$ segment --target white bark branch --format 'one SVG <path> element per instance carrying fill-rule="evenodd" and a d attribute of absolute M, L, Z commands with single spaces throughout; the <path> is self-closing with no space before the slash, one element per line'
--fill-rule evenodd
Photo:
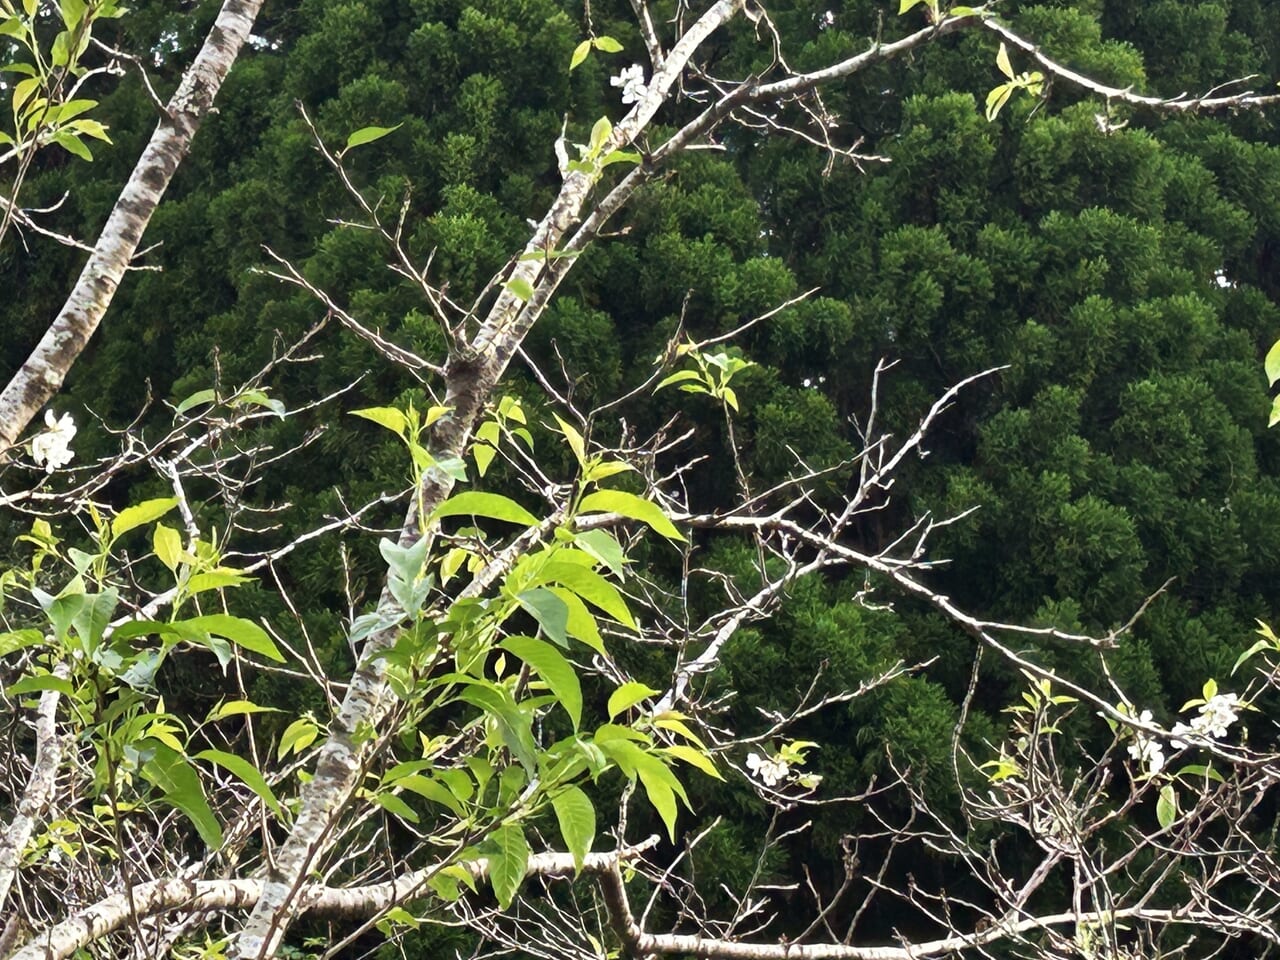
<path fill-rule="evenodd" d="M 13 819 L 0 838 L 0 915 L 3 915 L 7 897 L 18 871 L 21 857 L 52 796 L 62 755 L 62 743 L 56 732 L 56 714 L 61 694 L 55 690 L 47 690 L 41 694 L 34 726 L 36 741 L 33 767 Z M 65 662 L 54 669 L 54 676 L 64 679 L 70 674 Z"/>
<path fill-rule="evenodd" d="M 11 446 L 29 423 L 60 388 L 69 371 L 102 320 L 135 253 L 151 217 L 189 148 L 192 140 L 252 28 L 264 0 L 225 0 L 204 44 L 186 73 L 112 210 L 91 255 L 64 306 L 35 349 L 0 394 L 0 448 Z"/>
<path fill-rule="evenodd" d="M 249 909 L 261 895 L 264 882 L 256 879 L 195 880 L 168 878 L 137 885 L 130 893 L 121 892 L 108 897 L 38 935 L 11 956 L 8 960 L 60 960 L 121 928 L 134 917 L 142 918 L 179 910 L 189 915 Z M 401 875 L 390 881 L 348 888 L 308 885 L 302 889 L 296 903 L 297 913 L 312 912 L 329 916 L 358 918 L 373 915 L 422 893 L 426 883 L 444 864 L 435 865 Z M 641 843 L 610 852 L 587 854 L 582 873 L 601 874 L 643 854 L 659 842 L 655 835 Z M 574 876 L 574 860 L 568 853 L 543 853 L 530 856 L 525 876 L 556 877 Z M 488 874 L 488 859 L 482 858 L 460 864 L 478 881 Z"/>

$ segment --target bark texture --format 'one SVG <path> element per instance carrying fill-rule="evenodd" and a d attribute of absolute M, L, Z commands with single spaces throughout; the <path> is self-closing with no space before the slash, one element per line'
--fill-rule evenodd
<path fill-rule="evenodd" d="M 26 847 L 36 824 L 40 821 L 53 793 L 62 756 L 62 745 L 56 730 L 56 715 L 61 693 L 53 689 L 41 693 L 34 725 L 36 744 L 33 768 L 24 789 L 13 819 L 0 838 L 0 916 L 4 915 L 7 898 L 18 869 L 22 852 Z M 65 679 L 70 672 L 64 663 L 54 670 L 54 676 Z"/>
<path fill-rule="evenodd" d="M 204 44 L 186 73 L 121 193 L 76 284 L 60 312 L 26 362 L 16 372 L 0 396 L 0 449 L 13 445 L 27 425 L 60 388 L 69 371 L 100 324 L 133 257 L 151 217 L 189 148 L 192 140 L 252 28 L 264 0 L 225 0 Z"/>

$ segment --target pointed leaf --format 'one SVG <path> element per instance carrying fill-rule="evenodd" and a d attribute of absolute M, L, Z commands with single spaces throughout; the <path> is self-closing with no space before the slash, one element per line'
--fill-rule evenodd
<path fill-rule="evenodd" d="M 494 832 L 490 838 L 489 873 L 491 884 L 500 905 L 503 909 L 509 908 L 523 880 L 528 867 L 529 849 L 522 828 L 515 824 L 506 824 Z"/>
<path fill-rule="evenodd" d="M 580 724 L 582 709 L 582 694 L 580 681 L 575 669 L 556 649 L 546 642 L 529 637 L 513 636 L 503 641 L 500 646 L 521 659 L 537 672 L 569 716 L 576 732 Z"/>
<path fill-rule="evenodd" d="M 159 519 L 177 506 L 178 500 L 174 498 L 163 498 L 146 501 L 124 509 L 111 522 L 111 537 L 115 539 L 135 528 Z"/>
<path fill-rule="evenodd" d="M 650 501 L 636 495 L 616 490 L 599 490 L 585 496 L 580 505 L 580 513 L 600 512 L 616 514 L 645 523 L 658 533 L 671 540 L 681 541 L 685 539 L 658 506 Z"/>
<path fill-rule="evenodd" d="M 225 769 L 242 781 L 267 805 L 276 817 L 283 817 L 283 812 L 278 801 L 267 782 L 259 770 L 247 760 L 237 755 L 214 749 L 208 749 L 196 754 L 192 759 L 207 760 Z"/>
<path fill-rule="evenodd" d="M 581 871 L 586 854 L 590 851 L 596 831 L 596 819 L 594 807 L 585 793 L 577 787 L 570 786 L 553 797 L 552 803 L 564 842 L 574 861 L 576 871 Z"/>
<path fill-rule="evenodd" d="M 499 494 L 474 491 L 467 491 L 449 498 L 437 508 L 434 514 L 436 518 L 455 516 L 480 516 L 526 526 L 535 526 L 539 520 L 525 508 L 510 498 Z"/>

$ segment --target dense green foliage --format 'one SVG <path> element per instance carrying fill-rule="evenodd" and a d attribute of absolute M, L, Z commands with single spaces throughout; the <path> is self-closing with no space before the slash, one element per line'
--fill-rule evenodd
<path fill-rule="evenodd" d="M 953 560 L 934 580 L 966 607 L 991 617 L 1107 632 L 1121 624 L 1168 579 L 1117 664 L 1132 696 L 1175 705 L 1196 693 L 1204 677 L 1228 673 L 1256 618 L 1275 616 L 1280 555 L 1280 439 L 1269 433 L 1261 352 L 1280 332 L 1280 139 L 1270 117 L 1164 118 L 1109 106 L 1058 84 L 1043 99 L 1016 98 L 989 124 L 980 106 L 997 79 L 988 36 L 945 41 L 829 92 L 827 104 L 881 161 L 834 166 L 808 143 L 726 130 L 721 151 L 692 154 L 640 197 L 618 225 L 626 231 L 586 253 L 528 345 L 553 370 L 557 350 L 585 406 L 638 383 L 680 320 L 702 334 L 723 332 L 814 286 L 818 292 L 735 342 L 756 365 L 738 377 L 742 411 L 733 436 L 749 483 L 763 489 L 796 467 L 833 465 L 855 453 L 877 359 L 897 361 L 881 380 L 881 418 L 903 431 L 951 384 L 986 369 L 1001 368 L 966 391 L 896 487 L 893 503 L 859 522 L 861 545 L 879 548 L 913 516 L 981 509 L 943 533 L 935 551 Z M 439 355 L 440 337 L 413 288 L 388 271 L 376 237 L 332 224 L 350 204 L 314 149 L 298 101 L 329 143 L 368 123 L 403 126 L 353 156 L 353 173 L 394 207 L 410 189 L 410 248 L 466 303 L 519 246 L 559 183 L 551 146 L 566 115 L 579 121 L 617 110 L 607 73 L 642 50 L 625 4 L 592 4 L 596 25 L 627 45 L 623 58 L 593 57 L 571 75 L 562 68 L 582 34 L 580 5 L 552 0 L 276 0 L 257 30 L 267 42 L 243 55 L 147 237 L 164 272 L 131 275 L 63 400 L 124 425 L 147 399 L 175 401 L 221 377 L 232 383 L 323 315 L 311 299 L 259 273 L 264 245 L 296 262 L 363 321 L 423 355 Z M 854 791 L 886 763 L 885 746 L 946 784 L 951 729 L 969 674 L 972 650 L 962 635 L 908 604 L 872 612 L 852 600 L 863 583 L 811 582 L 796 591 L 777 618 L 735 638 L 724 663 L 744 730 L 760 707 L 780 706 L 821 667 L 829 689 L 849 688 L 897 659 L 940 658 L 932 668 L 821 718 L 821 769 L 834 792 Z M 1008 4 L 1003 13 L 1057 58 L 1116 84 L 1169 95 L 1280 67 L 1280 15 L 1267 0 L 1045 2 Z M 113 141 L 91 166 L 43 155 L 24 190 L 31 207 L 69 197 L 50 222 L 80 236 L 93 236 L 153 121 L 153 107 L 133 74 L 101 94 Z M 399 453 L 377 430 L 349 417 L 252 493 L 313 511 L 399 483 Z M 59 305 L 80 255 L 37 240 L 0 248 L 0 375 L 15 369 Z M 388 403 L 414 388 L 333 323 L 317 340 L 323 359 L 275 382 L 285 403 L 310 399 L 367 374 L 343 404 Z M 846 2 L 824 28 L 822 2 L 771 4 L 799 68 L 860 48 L 870 34 L 904 30 L 882 3 Z M 161 83 L 175 81 L 215 4 L 191 14 L 143 0 L 118 26 L 120 45 L 155 52 Z M 332 542 L 289 559 L 281 573 L 315 602 L 305 614 L 337 659 L 344 655 Z M 748 871 L 763 814 L 751 801 L 702 783 L 699 809 L 729 816 L 716 850 L 725 873 Z M 699 448 L 722 455 L 730 443 L 715 403 L 662 392 L 639 414 L 650 427 L 681 407 L 697 427 Z M 736 482 L 731 457 L 719 456 L 690 489 L 699 508 Z M 762 50 L 745 36 L 720 48 L 721 70 L 745 71 Z M 709 542 L 706 561 L 746 580 L 752 557 Z M 841 822 L 819 822 L 810 856 L 837 857 Z M 989 676 L 978 710 L 993 719 L 1014 689 Z M 1035 657 L 1091 669 L 1078 650 L 1048 646 Z M 540 390 L 516 370 L 510 391 L 544 404 Z M 306 425 L 289 420 L 275 440 L 298 440 Z M 827 482 L 834 498 L 850 479 L 847 470 Z"/>

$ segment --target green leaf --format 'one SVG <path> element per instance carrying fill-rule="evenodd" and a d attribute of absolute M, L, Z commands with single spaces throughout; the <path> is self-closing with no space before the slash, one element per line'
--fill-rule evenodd
<path fill-rule="evenodd" d="M 590 148 L 593 156 L 599 154 L 612 132 L 612 124 L 607 117 L 602 116 L 594 123 L 590 136 Z"/>
<path fill-rule="evenodd" d="M 998 69 L 1007 77 L 1011 80 L 1015 79 L 1016 75 L 1012 67 L 1008 52 L 1006 45 L 1002 41 L 997 52 L 996 62 Z"/>
<path fill-rule="evenodd" d="M 626 558 L 622 547 L 611 533 L 602 529 L 578 532 L 574 538 L 576 544 L 607 567 L 615 576 L 622 577 L 625 571 Z"/>
<path fill-rule="evenodd" d="M 579 787 L 569 786 L 552 798 L 552 805 L 566 846 L 573 858 L 576 871 L 581 871 L 586 855 L 591 850 L 596 830 L 596 819 L 594 807 L 587 795 Z"/>
<path fill-rule="evenodd" d="M 378 140 L 399 129 L 402 124 L 397 124 L 391 127 L 369 126 L 357 130 L 350 134 L 342 153 L 346 152 L 352 149 Z"/>
<path fill-rule="evenodd" d="M 62 19 L 68 30 L 73 30 L 84 18 L 86 7 L 84 0 L 60 0 L 59 6 Z"/>
<path fill-rule="evenodd" d="M 986 120 L 993 121 L 1012 94 L 1014 87 L 1012 83 L 1006 83 L 993 88 L 988 95 L 986 101 Z"/>
<path fill-rule="evenodd" d="M 546 588 L 538 587 L 521 593 L 515 598 L 521 607 L 531 614 L 549 638 L 561 646 L 567 646 L 567 631 L 569 611 L 564 601 L 554 593 Z"/>
<path fill-rule="evenodd" d="M 44 635 L 38 630 L 32 628 L 0 634 L 0 658 L 18 650 L 41 644 L 44 640 Z"/>
<path fill-rule="evenodd" d="M 74 695 L 75 687 L 69 680 L 48 674 L 36 676 L 22 677 L 6 689 L 6 694 L 11 697 L 23 694 L 47 691 L 56 691 L 65 696 L 70 697 Z"/>
<path fill-rule="evenodd" d="M 1280 339 L 1269 349 L 1264 362 L 1265 371 L 1270 385 L 1273 386 L 1280 380 Z"/>
<path fill-rule="evenodd" d="M 283 733 L 277 750 L 277 759 L 283 760 L 291 751 L 299 754 L 315 741 L 319 733 L 318 727 L 309 717 L 302 717 L 290 723 Z"/>
<path fill-rule="evenodd" d="M 544 582 L 551 581 L 557 582 L 608 614 L 616 621 L 632 629 L 638 628 L 619 590 L 600 575 L 589 568 L 572 563 L 552 561 L 544 565 L 540 574 Z"/>
<path fill-rule="evenodd" d="M 214 749 L 207 749 L 196 754 L 192 759 L 199 760 L 206 760 L 225 769 L 244 783 L 265 803 L 277 818 L 283 818 L 283 811 L 276 797 L 260 771 L 247 760 L 237 755 Z"/>
<path fill-rule="evenodd" d="M 613 54 L 622 52 L 624 48 L 622 44 L 613 37 L 605 35 L 595 38 L 592 44 L 594 48 L 603 52 Z"/>
<path fill-rule="evenodd" d="M 264 707 L 247 700 L 232 700 L 221 704 L 213 709 L 208 715 L 205 722 L 212 722 L 233 716 L 237 716 L 268 712 L 276 713 L 284 712 L 277 708 Z"/>
<path fill-rule="evenodd" d="M 583 643 L 602 655 L 608 654 L 595 617 L 580 597 L 565 587 L 553 586 L 550 591 L 563 602 L 568 610 L 565 626 L 567 634 Z"/>
<path fill-rule="evenodd" d="M 1172 784 L 1167 784 L 1160 789 L 1156 806 L 1157 821 L 1162 829 L 1168 829 L 1177 817 L 1178 808 L 1176 792 Z"/>
<path fill-rule="evenodd" d="M 178 502 L 177 498 L 161 498 L 151 500 L 126 508 L 116 515 L 111 524 L 111 536 L 113 540 L 136 528 L 159 519 L 177 506 Z"/>
<path fill-rule="evenodd" d="M 499 646 L 518 657 L 531 667 L 547 685 L 559 703 L 570 717 L 575 731 L 580 727 L 583 700 L 580 682 L 576 671 L 566 658 L 548 643 L 531 637 L 513 636 L 504 640 Z"/>
<path fill-rule="evenodd" d="M 925 0 L 901 0 L 898 13 L 899 15 L 903 15 Z"/>
<path fill-rule="evenodd" d="M 1205 778 L 1220 782 L 1225 782 L 1223 776 L 1211 767 L 1203 764 L 1193 764 L 1182 767 L 1173 775 L 1180 778 L 1187 777 Z"/>
<path fill-rule="evenodd" d="M 572 71 L 582 64 L 586 59 L 592 47 L 592 42 L 589 40 L 584 40 L 576 46 L 571 57 L 570 67 L 570 71 Z"/>
<path fill-rule="evenodd" d="M 452 792 L 439 782 L 416 773 L 397 778 L 394 783 L 396 788 L 408 790 L 428 800 L 443 806 L 460 818 L 465 818 L 466 813 Z"/>
<path fill-rule="evenodd" d="M 598 490 L 584 497 L 580 505 L 580 513 L 600 512 L 605 513 L 613 513 L 645 523 L 658 533 L 671 540 L 681 541 L 685 539 L 658 506 L 650 501 L 636 495 L 617 490 Z"/>
<path fill-rule="evenodd" d="M 466 491 L 450 498 L 437 507 L 433 515 L 436 519 L 454 516 L 478 516 L 512 523 L 524 526 L 535 526 L 539 520 L 525 508 L 510 498 L 499 494 L 474 491 Z"/>
<path fill-rule="evenodd" d="M 247 582 L 251 582 L 254 578 L 229 570 L 214 570 L 192 576 L 186 584 L 186 591 L 188 595 L 193 595 L 210 590 L 239 585 Z"/>
<path fill-rule="evenodd" d="M 181 536 L 176 530 L 158 522 L 153 532 L 153 550 L 158 559 L 171 571 L 175 571 L 179 565 L 182 552 Z"/>
<path fill-rule="evenodd" d="M 175 415 L 181 415 L 191 408 L 208 403 L 212 403 L 216 401 L 216 392 L 212 389 L 203 389 L 190 395 L 179 403 L 175 408 Z"/>
<path fill-rule="evenodd" d="M 176 622 L 172 625 L 184 631 L 193 631 L 221 637 L 242 648 L 279 662 L 284 662 L 285 658 L 263 628 L 249 620 L 224 614 L 212 614 Z"/>
<path fill-rule="evenodd" d="M 52 136 L 51 141 L 57 144 L 79 158 L 91 163 L 94 157 L 88 147 L 75 135 L 65 130 L 60 130 Z"/>
<path fill-rule="evenodd" d="M 554 418 L 575 456 L 580 467 L 585 467 L 586 461 L 585 443 L 581 434 L 572 426 L 557 415 L 553 413 Z"/>
<path fill-rule="evenodd" d="M 610 720 L 649 697 L 657 695 L 658 691 L 642 683 L 631 681 L 620 685 L 611 695 L 608 701 L 607 710 Z"/>
<path fill-rule="evenodd" d="M 371 799 L 374 803 L 396 816 L 410 823 L 418 823 L 420 819 L 418 815 L 401 797 L 388 793 L 374 794 Z"/>
<path fill-rule="evenodd" d="M 689 746 L 677 744 L 663 748 L 662 752 L 666 754 L 677 758 L 697 768 L 713 778 L 724 781 L 724 778 L 706 754 Z"/>
<path fill-rule="evenodd" d="M 1272 410 L 1271 410 L 1268 422 L 1268 427 L 1274 427 L 1280 420 L 1280 396 L 1277 396 L 1273 402 Z"/>
<path fill-rule="evenodd" d="M 406 415 L 398 409 L 390 407 L 375 407 L 352 411 L 351 415 L 369 420 L 382 426 L 403 438 L 407 438 L 410 424 Z"/>
<path fill-rule="evenodd" d="M 152 757 L 141 766 L 142 776 L 162 791 L 165 801 L 183 812 L 193 824 L 207 847 L 216 851 L 222 844 L 221 828 L 208 803 L 199 776 L 186 757 L 158 740 L 143 741 L 152 752 Z"/>
<path fill-rule="evenodd" d="M 490 882 L 500 905 L 504 910 L 510 907 L 527 871 L 530 851 L 521 826 L 514 824 L 507 824 L 494 831 L 490 838 L 489 870 Z"/>
<path fill-rule="evenodd" d="M 504 287 L 522 302 L 527 303 L 533 299 L 534 293 L 534 288 L 528 280 L 523 278 L 517 277 L 507 282 Z"/>

